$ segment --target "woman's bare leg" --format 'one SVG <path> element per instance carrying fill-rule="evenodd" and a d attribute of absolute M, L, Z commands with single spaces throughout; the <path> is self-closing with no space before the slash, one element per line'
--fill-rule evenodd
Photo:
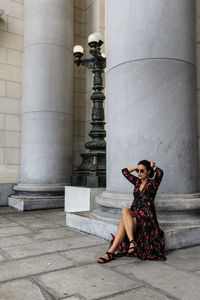
<path fill-rule="evenodd" d="M 114 254 L 116 250 L 123 240 L 125 236 L 126 233 L 128 235 L 129 241 L 134 240 L 134 233 L 136 226 L 136 219 L 133 214 L 131 210 L 127 208 L 123 208 L 122 211 L 122 218 L 119 223 L 117 233 L 114 240 L 113 244 L 109 249 L 108 251 Z M 106 254 L 105 253 L 102 257 L 106 259 L 108 259 L 108 255 Z M 102 260 L 100 257 L 97 262 L 102 262 Z M 133 242 L 132 245 L 130 242 L 130 246 L 134 246 Z"/>
<path fill-rule="evenodd" d="M 114 240 L 112 245 L 109 250 L 109 252 L 114 253 L 123 240 L 125 236 L 125 232 L 126 234 L 123 222 L 123 220 L 120 220 L 120 223 L 119 223 L 117 232 Z"/>
<path fill-rule="evenodd" d="M 125 230 L 124 225 L 122 220 L 120 220 L 120 223 L 119 223 L 117 232 L 113 243 L 111 247 L 110 247 L 108 251 L 114 254 L 116 250 L 123 240 L 125 236 Z M 108 259 L 108 255 L 106 254 L 105 253 L 102 257 L 106 259 Z M 102 262 L 102 260 L 100 257 L 97 262 Z"/>
<path fill-rule="evenodd" d="M 134 233 L 136 226 L 136 216 L 135 218 L 132 212 L 129 208 L 123 208 L 122 211 L 122 218 L 125 230 L 129 240 L 130 241 L 134 240 Z M 134 242 L 130 243 L 130 247 L 134 247 Z M 130 251 L 129 253 L 133 252 L 134 251 Z"/>
<path fill-rule="evenodd" d="M 133 240 L 134 238 L 135 221 L 132 213 L 130 209 L 128 208 L 122 208 L 122 218 L 126 233 L 129 239 L 129 241 Z"/>

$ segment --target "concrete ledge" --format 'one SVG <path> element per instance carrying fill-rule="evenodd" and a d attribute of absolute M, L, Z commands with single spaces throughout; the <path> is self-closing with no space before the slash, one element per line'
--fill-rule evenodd
<path fill-rule="evenodd" d="M 90 213 L 66 213 L 66 225 L 71 228 L 79 230 L 84 232 L 104 239 L 109 241 L 111 239 L 110 232 L 116 234 L 117 228 L 117 224 L 109 223 L 111 222 L 106 222 L 101 220 L 93 219 L 90 215 Z M 200 245 L 200 225 L 195 226 L 162 226 L 161 228 L 165 233 L 165 250 L 169 250 L 181 248 L 189 246 Z"/>
<path fill-rule="evenodd" d="M 18 197 L 14 195 L 8 198 L 8 206 L 9 206 L 21 211 L 44 209 L 63 208 L 64 206 L 64 196 L 40 197 L 34 196 L 36 197 L 24 197 L 24 198 L 21 196 Z"/>

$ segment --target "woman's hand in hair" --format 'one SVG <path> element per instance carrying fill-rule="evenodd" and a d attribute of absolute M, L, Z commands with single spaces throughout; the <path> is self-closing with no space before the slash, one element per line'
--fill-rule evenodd
<path fill-rule="evenodd" d="M 152 168 L 155 166 L 155 162 L 154 161 L 150 161 L 150 164 Z"/>

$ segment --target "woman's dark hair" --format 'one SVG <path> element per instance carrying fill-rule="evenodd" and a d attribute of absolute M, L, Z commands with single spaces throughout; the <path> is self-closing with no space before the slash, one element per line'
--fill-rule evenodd
<path fill-rule="evenodd" d="M 151 168 L 151 164 L 150 161 L 146 160 L 141 160 L 138 164 L 138 165 L 141 164 L 145 166 L 148 172 L 149 170 L 150 172 L 149 176 L 151 179 L 154 175 L 154 171 L 152 167 Z"/>

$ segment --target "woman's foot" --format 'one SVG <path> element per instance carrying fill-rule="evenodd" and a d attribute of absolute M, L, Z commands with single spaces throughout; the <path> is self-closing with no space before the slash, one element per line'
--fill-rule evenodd
<path fill-rule="evenodd" d="M 128 256 L 133 256 L 135 252 L 137 244 L 136 243 L 134 240 L 131 240 L 129 243 L 129 249 L 127 255 Z"/>
<path fill-rule="evenodd" d="M 111 252 L 107 251 L 103 256 L 98 259 L 97 263 L 106 263 L 110 261 L 115 259 L 115 254 Z"/>

